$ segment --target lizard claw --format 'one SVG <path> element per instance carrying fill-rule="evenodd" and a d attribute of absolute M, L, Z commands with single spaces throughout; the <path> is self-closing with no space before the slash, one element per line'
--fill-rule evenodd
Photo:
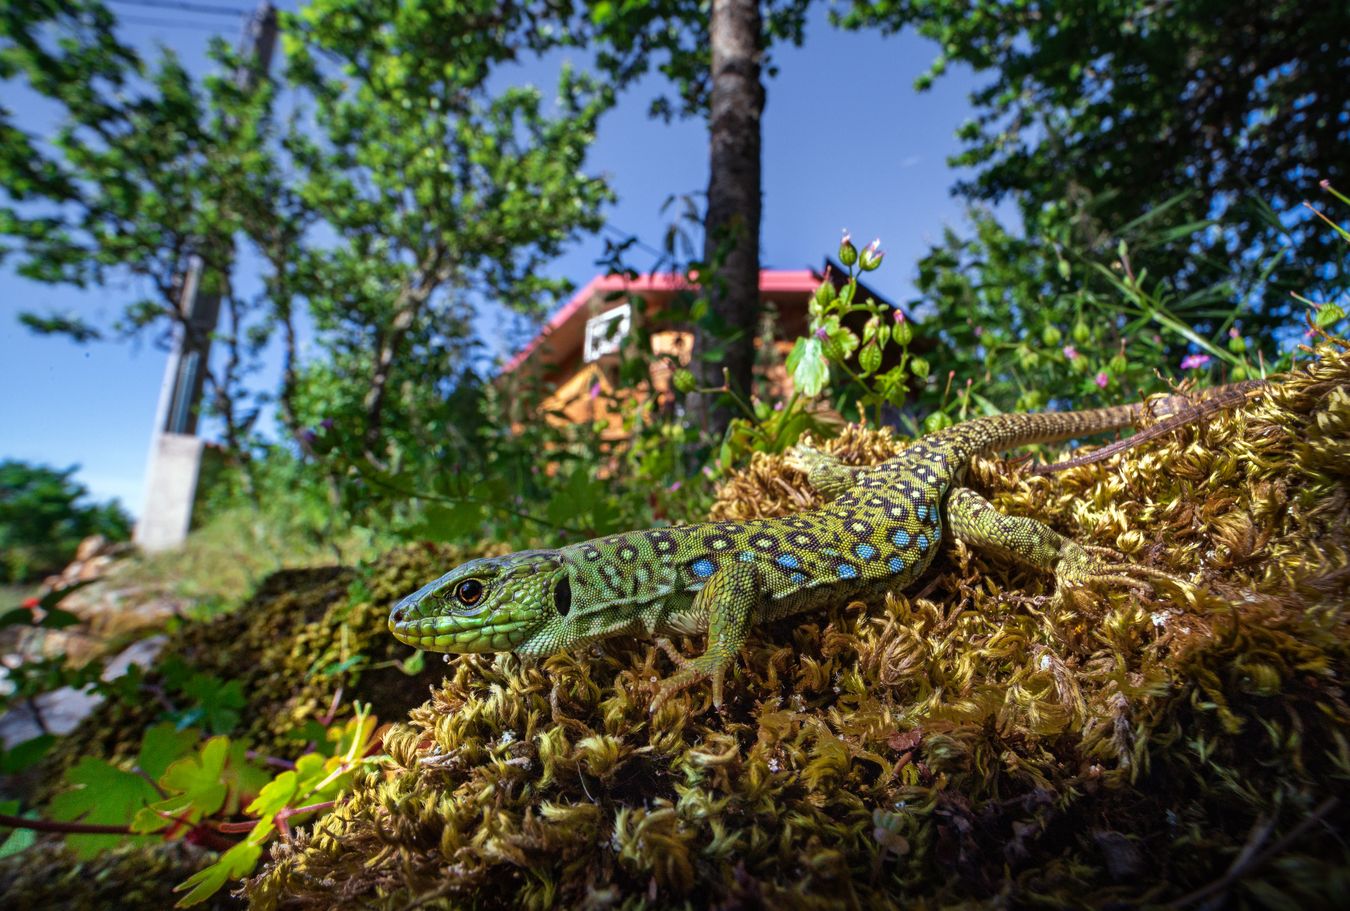
<path fill-rule="evenodd" d="M 706 654 L 694 659 L 688 659 L 679 654 L 667 639 L 656 639 L 657 645 L 669 656 L 679 669 L 676 673 L 658 684 L 649 711 L 652 716 L 672 697 L 704 680 L 710 680 L 712 684 L 712 702 L 714 707 L 720 711 L 723 700 L 723 681 L 727 666 L 727 661 Z"/>
<path fill-rule="evenodd" d="M 662 637 L 655 638 L 655 643 L 676 666 L 678 668 L 682 670 L 688 666 L 690 661 L 678 651 L 670 639 Z"/>
<path fill-rule="evenodd" d="M 1153 594 L 1156 582 L 1163 579 L 1178 585 L 1185 581 L 1172 574 L 1162 570 L 1129 562 L 1119 553 L 1108 548 L 1077 544 L 1071 541 L 1065 543 L 1056 572 L 1058 595 L 1066 588 L 1097 584 L 1121 585 L 1143 597 Z"/>

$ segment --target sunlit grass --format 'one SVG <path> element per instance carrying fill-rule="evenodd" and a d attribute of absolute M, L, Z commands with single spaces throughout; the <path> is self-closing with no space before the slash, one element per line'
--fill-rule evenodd
<path fill-rule="evenodd" d="M 241 506 L 218 512 L 203 526 L 192 531 L 182 548 L 151 554 L 137 552 L 117 564 L 107 584 L 122 590 L 138 590 L 130 599 L 138 603 L 154 598 L 168 598 L 178 602 L 178 613 L 203 618 L 228 609 L 246 598 L 261 580 L 276 570 L 338 564 L 351 565 L 384 550 L 392 543 L 366 528 L 344 532 L 327 542 L 312 532 L 278 520 L 274 516 Z"/>

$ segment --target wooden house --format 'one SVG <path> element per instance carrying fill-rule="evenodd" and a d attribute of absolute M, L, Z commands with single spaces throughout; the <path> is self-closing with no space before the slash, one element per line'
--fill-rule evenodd
<path fill-rule="evenodd" d="M 686 276 L 674 273 L 652 273 L 630 277 L 618 275 L 598 276 L 578 291 L 525 347 L 505 365 L 501 379 L 508 385 L 536 381 L 551 390 L 540 404 L 540 412 L 567 423 L 604 422 L 603 436 L 614 441 L 625 437 L 617 404 L 629 396 L 656 396 L 661 407 L 674 407 L 671 374 L 689 361 L 694 333 L 678 317 L 698 295 L 698 288 Z M 824 274 L 813 269 L 760 271 L 760 294 L 764 317 L 757 340 L 757 391 L 771 400 L 791 395 L 791 381 L 783 364 L 796 339 L 808 331 L 808 301 L 828 273 L 837 284 L 843 271 L 827 262 Z M 638 337 L 646 337 L 650 346 L 650 384 L 620 384 L 617 367 L 626 346 L 635 344 Z M 882 298 L 860 287 L 859 294 Z M 647 331 L 635 331 L 640 323 Z"/>

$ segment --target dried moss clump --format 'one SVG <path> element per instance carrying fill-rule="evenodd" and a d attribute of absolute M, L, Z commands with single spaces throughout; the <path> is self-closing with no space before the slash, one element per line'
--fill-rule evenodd
<path fill-rule="evenodd" d="M 1110 461 L 1039 479 L 993 459 L 973 474 L 985 493 L 1006 510 L 1038 516 L 1082 541 L 1111 546 L 1189 580 L 1143 600 L 1129 591 L 1088 592 L 1068 603 L 1051 601 L 1052 580 L 953 546 L 922 589 L 869 608 L 849 604 L 756 631 L 728 685 L 725 713 L 711 711 L 704 687 L 647 716 L 653 681 L 672 669 L 646 642 L 617 642 L 531 664 L 511 656 L 458 658 L 434 696 L 387 736 L 388 769 L 370 776 L 314 831 L 274 848 L 271 862 L 246 890 L 255 908 L 730 907 L 1330 907 L 1350 888 L 1345 791 L 1350 772 L 1344 681 L 1350 658 L 1346 625 L 1350 452 L 1350 357 L 1327 351 L 1246 408 Z M 723 489 L 718 515 L 747 516 L 808 505 L 799 477 L 768 456 Z M 886 436 L 855 429 L 836 446 L 866 462 L 883 457 L 893 444 Z"/>

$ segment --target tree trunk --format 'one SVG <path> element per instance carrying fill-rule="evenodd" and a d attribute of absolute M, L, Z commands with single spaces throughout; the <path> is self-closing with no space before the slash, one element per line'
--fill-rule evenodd
<path fill-rule="evenodd" d="M 713 0 L 709 31 L 711 48 L 710 139 L 710 172 L 705 230 L 704 262 L 715 268 L 702 282 L 711 305 L 709 315 L 695 326 L 691 369 L 702 388 L 721 386 L 724 368 L 736 393 L 748 397 L 751 387 L 754 345 L 759 313 L 759 242 L 761 211 L 761 115 L 765 98 L 761 78 L 762 22 L 758 0 Z M 733 416 L 732 406 L 712 394 L 698 394 L 691 399 L 691 420 L 720 437 Z"/>

